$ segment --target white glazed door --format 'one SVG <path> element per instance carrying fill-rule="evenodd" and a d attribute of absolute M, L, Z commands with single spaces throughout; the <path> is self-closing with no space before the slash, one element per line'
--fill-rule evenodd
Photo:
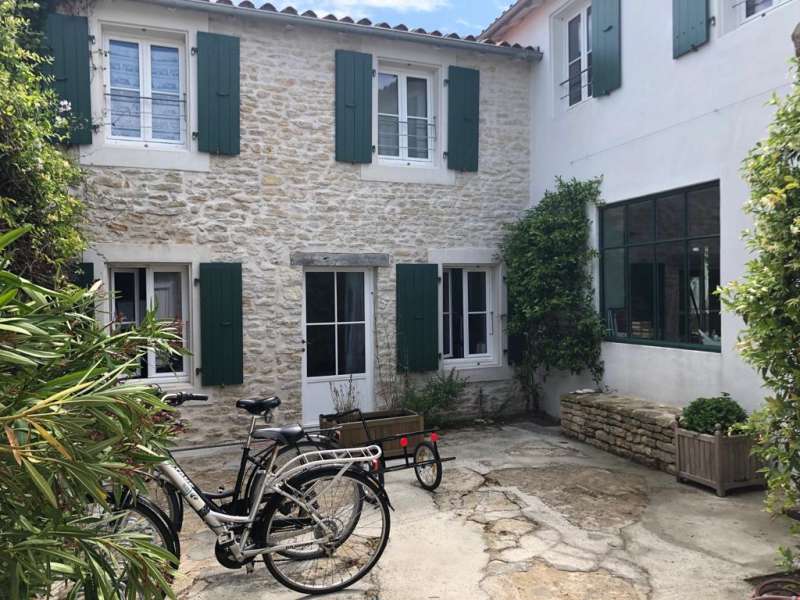
<path fill-rule="evenodd" d="M 371 271 L 351 269 L 323 270 L 307 269 L 304 274 L 303 341 L 304 346 L 302 395 L 304 424 L 318 423 L 319 414 L 335 413 L 334 396 L 355 398 L 359 407 L 365 411 L 373 409 L 373 281 Z"/>

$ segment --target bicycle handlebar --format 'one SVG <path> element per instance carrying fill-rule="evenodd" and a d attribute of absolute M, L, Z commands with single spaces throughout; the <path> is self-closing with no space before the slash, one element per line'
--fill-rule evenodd
<path fill-rule="evenodd" d="M 179 392 L 177 393 L 168 394 L 163 397 L 163 401 L 173 406 L 179 406 L 188 401 L 204 401 L 208 400 L 208 396 L 204 394 L 197 394 L 189 392 Z"/>

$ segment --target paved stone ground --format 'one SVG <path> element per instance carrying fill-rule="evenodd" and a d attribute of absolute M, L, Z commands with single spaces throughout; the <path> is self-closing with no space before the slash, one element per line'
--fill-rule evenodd
<path fill-rule="evenodd" d="M 462 430 L 445 435 L 442 452 L 458 456 L 457 462 L 446 464 L 442 486 L 433 495 L 419 488 L 411 470 L 390 475 L 387 488 L 395 507 L 389 544 L 380 564 L 367 579 L 335 598 L 395 600 L 448 599 L 553 600 L 703 600 L 748 598 L 752 590 L 743 579 L 775 571 L 775 548 L 789 543 L 786 522 L 772 520 L 761 510 L 762 492 L 743 492 L 721 499 L 708 490 L 677 483 L 671 476 L 639 466 L 575 441 L 560 437 L 557 430 L 524 424 L 503 427 Z M 181 599 L 204 600 L 296 599 L 300 596 L 277 586 L 259 561 L 254 574 L 223 569 L 213 558 L 213 538 L 193 515 L 187 522 L 182 539 L 183 561 L 176 587 Z M 217 453 L 185 460 L 185 468 L 200 484 L 218 484 L 218 472 L 235 469 L 235 456 Z"/>

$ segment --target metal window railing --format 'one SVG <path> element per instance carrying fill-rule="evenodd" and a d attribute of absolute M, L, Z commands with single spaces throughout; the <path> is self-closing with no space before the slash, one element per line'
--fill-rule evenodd
<path fill-rule="evenodd" d="M 186 140 L 188 128 L 188 114 L 185 96 L 159 95 L 150 96 L 134 95 L 130 93 L 112 91 L 105 94 L 105 104 L 101 126 L 107 129 L 110 136 L 119 139 L 141 140 L 170 143 L 180 143 Z"/>
<path fill-rule="evenodd" d="M 411 118 L 404 121 L 393 115 L 379 114 L 378 141 L 378 155 L 390 158 L 398 158 L 414 160 L 430 160 L 433 156 L 436 148 L 437 130 L 435 122 L 431 119 L 418 118 Z M 424 127 L 424 132 L 419 131 Z M 387 128 L 395 129 L 387 131 Z"/>

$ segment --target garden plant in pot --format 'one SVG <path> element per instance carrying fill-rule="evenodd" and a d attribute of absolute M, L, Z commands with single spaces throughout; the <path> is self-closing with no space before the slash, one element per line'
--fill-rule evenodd
<path fill-rule="evenodd" d="M 693 481 L 713 488 L 720 497 L 732 489 L 762 485 L 763 478 L 759 471 L 761 465 L 751 454 L 753 442 L 751 436 L 735 433 L 736 426 L 747 421 L 747 413 L 728 393 L 716 397 L 696 399 L 684 409 L 676 424 L 675 431 L 676 461 L 676 476 L 679 481 Z"/>

